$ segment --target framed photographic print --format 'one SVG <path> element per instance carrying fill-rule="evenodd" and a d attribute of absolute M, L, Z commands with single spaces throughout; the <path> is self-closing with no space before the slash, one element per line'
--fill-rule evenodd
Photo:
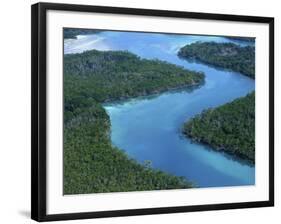
<path fill-rule="evenodd" d="M 39 3 L 32 6 L 32 220 L 44 221 L 168 213 L 268 206 L 274 206 L 274 18 L 127 8 L 45 3 Z"/>

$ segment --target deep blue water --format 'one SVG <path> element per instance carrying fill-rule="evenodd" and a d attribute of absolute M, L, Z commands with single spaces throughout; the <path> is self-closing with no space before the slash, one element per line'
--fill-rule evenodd
<path fill-rule="evenodd" d="M 222 37 L 156 34 L 125 32 L 103 32 L 96 35 L 81 36 L 76 40 L 66 40 L 65 45 L 65 53 L 75 53 L 90 49 L 107 50 L 127 50 L 145 58 L 155 58 L 176 64 L 192 70 L 202 71 L 206 74 L 205 84 L 198 88 L 188 88 L 153 96 L 145 97 L 104 105 L 111 120 L 111 135 L 112 143 L 121 149 L 125 150 L 128 155 L 141 163 L 146 160 L 152 161 L 152 167 L 180 176 L 184 176 L 195 183 L 200 187 L 210 187 L 248 185 L 255 184 L 255 168 L 244 161 L 224 153 L 214 151 L 206 145 L 195 143 L 181 135 L 181 128 L 184 122 L 205 109 L 212 107 L 216 107 L 239 97 L 244 96 L 255 88 L 254 80 L 240 74 L 212 67 L 196 62 L 190 62 L 178 58 L 176 54 L 179 48 L 186 44 L 199 41 L 234 42 Z M 244 46 L 248 43 L 235 42 Z"/>

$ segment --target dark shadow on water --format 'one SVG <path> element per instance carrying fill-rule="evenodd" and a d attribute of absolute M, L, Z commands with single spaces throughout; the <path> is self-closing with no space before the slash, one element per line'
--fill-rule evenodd
<path fill-rule="evenodd" d="M 243 165 L 249 166 L 254 168 L 255 167 L 255 163 L 247 159 L 242 158 L 232 153 L 224 151 L 225 150 L 217 150 L 213 148 L 209 145 L 207 143 L 199 142 L 196 141 L 191 139 L 191 138 L 186 136 L 183 132 L 183 127 L 178 128 L 178 132 L 179 138 L 185 141 L 189 141 L 192 144 L 198 145 L 202 146 L 203 150 L 216 153 L 223 155 L 226 159 L 233 161 L 238 162 Z"/>
<path fill-rule="evenodd" d="M 200 142 L 196 142 L 190 138 L 184 137 L 190 140 L 191 145 L 192 144 L 197 144 L 203 146 L 203 149 L 210 152 L 214 152 L 222 155 L 227 159 L 233 161 L 238 162 L 243 165 L 249 166 L 254 168 L 255 166 L 255 164 L 249 160 L 248 159 L 244 159 L 232 153 L 224 151 L 225 150 L 217 150 L 213 148 L 209 145 L 205 143 Z"/>

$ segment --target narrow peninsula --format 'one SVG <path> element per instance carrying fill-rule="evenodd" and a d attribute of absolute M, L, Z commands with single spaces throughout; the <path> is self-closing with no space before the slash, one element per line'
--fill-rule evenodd
<path fill-rule="evenodd" d="M 192 59 L 200 61 L 207 64 L 219 67 L 241 73 L 251 78 L 255 78 L 255 46 L 247 46 L 243 47 L 236 44 L 230 43 L 203 42 L 197 42 L 185 46 L 180 49 L 178 53 L 179 56 L 186 59 Z"/>
<path fill-rule="evenodd" d="M 204 110 L 201 114 L 197 115 L 186 123 L 184 124 L 183 131 L 184 134 L 190 137 L 195 141 L 209 144 L 215 150 L 227 152 L 248 160 L 254 163 L 255 159 L 255 94 L 252 92 L 246 96 L 235 100 L 214 109 L 210 109 Z"/>
<path fill-rule="evenodd" d="M 191 188 L 195 186 L 188 180 L 153 168 L 153 164 L 148 161 L 142 164 L 131 158 L 122 150 L 112 145 L 110 137 L 110 118 L 103 107 L 102 103 L 162 92 L 179 87 L 200 85 L 204 80 L 204 74 L 187 70 L 183 68 L 163 61 L 142 59 L 132 53 L 121 51 L 103 51 L 92 50 L 79 54 L 64 55 L 64 194 L 69 194 L 132 191 Z"/>

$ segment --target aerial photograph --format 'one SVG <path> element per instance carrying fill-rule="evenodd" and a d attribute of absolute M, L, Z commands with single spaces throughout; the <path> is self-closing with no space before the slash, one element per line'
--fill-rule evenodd
<path fill-rule="evenodd" d="M 64 99 L 63 128 L 63 195 L 103 193 L 190 189 L 194 188 L 231 187 L 255 185 L 255 38 L 246 37 L 146 32 L 104 30 L 64 27 L 63 32 L 63 95 Z"/>

